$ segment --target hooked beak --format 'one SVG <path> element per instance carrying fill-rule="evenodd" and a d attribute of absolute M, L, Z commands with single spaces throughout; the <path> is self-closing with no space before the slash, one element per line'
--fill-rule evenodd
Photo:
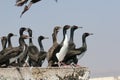
<path fill-rule="evenodd" d="M 24 8 L 23 12 L 21 13 L 20 18 L 21 18 L 24 13 L 29 10 L 28 6 L 26 5 Z"/>
<path fill-rule="evenodd" d="M 13 36 L 19 36 L 15 34 L 14 34 Z"/>
<path fill-rule="evenodd" d="M 44 39 L 49 39 L 49 37 L 44 37 Z"/>
<path fill-rule="evenodd" d="M 79 27 L 77 28 L 84 28 L 81 26 Z"/>
<path fill-rule="evenodd" d="M 89 35 L 93 35 L 93 33 L 89 33 Z"/>

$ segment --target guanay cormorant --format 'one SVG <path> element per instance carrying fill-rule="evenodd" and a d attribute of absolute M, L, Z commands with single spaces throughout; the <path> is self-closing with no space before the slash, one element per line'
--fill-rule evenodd
<path fill-rule="evenodd" d="M 11 37 L 14 36 L 18 36 L 12 33 L 9 33 L 7 37 L 8 39 L 8 48 L 12 48 L 13 47 L 11 41 Z"/>
<path fill-rule="evenodd" d="M 37 46 L 34 45 L 32 39 L 30 38 L 29 41 L 28 54 L 27 58 L 28 56 L 28 61 L 27 61 L 29 65 L 30 66 L 34 66 L 34 67 L 38 65 L 36 63 L 38 60 L 39 48 L 38 50 Z M 29 28 L 28 32 L 30 37 L 31 37 L 32 37 L 32 30 Z"/>
<path fill-rule="evenodd" d="M 20 56 L 17 60 L 17 63 L 20 65 L 18 66 L 23 66 L 23 65 L 25 62 L 27 54 L 27 52 L 24 53 L 24 54 Z M 19 35 L 22 36 L 24 32 L 28 32 L 29 28 L 23 27 L 22 26 L 19 30 Z"/>
<path fill-rule="evenodd" d="M 51 59 L 54 59 L 55 55 L 53 53 L 56 48 L 57 48 L 58 44 L 57 39 L 57 35 L 59 31 L 61 28 L 62 27 L 57 26 L 55 27 L 54 27 L 52 35 L 53 43 L 53 44 L 48 51 L 47 55 L 48 65 L 49 67 L 53 65 L 54 61 Z"/>
<path fill-rule="evenodd" d="M 79 27 L 75 25 L 74 24 L 71 28 L 70 33 L 69 45 L 67 54 L 66 54 L 65 58 L 66 60 L 66 56 L 69 56 L 67 55 L 71 49 L 75 49 L 76 46 L 74 42 L 74 31 L 80 28 L 84 28 L 83 27 Z M 71 63 L 70 61 L 72 60 L 69 60 L 69 63 L 65 63 L 67 65 Z M 64 60 L 62 61 L 64 62 Z M 75 59 L 76 59 L 76 58 L 75 57 Z"/>
<path fill-rule="evenodd" d="M 6 48 L 7 42 L 7 37 L 6 36 L 2 36 L 1 38 L 0 36 L 2 46 L 2 50 Z"/>
<path fill-rule="evenodd" d="M 42 42 L 42 40 L 47 39 L 49 38 L 44 36 L 40 36 L 38 37 L 38 41 L 40 48 L 39 57 L 38 62 L 38 66 L 40 66 L 41 67 L 47 55 L 47 53 L 44 49 Z"/>
<path fill-rule="evenodd" d="M 7 51 L 2 55 L 0 55 L 0 65 L 3 65 L 3 62 L 5 62 L 9 60 L 9 64 L 13 63 L 14 62 L 22 55 L 26 52 L 27 52 L 28 48 L 26 44 L 25 43 L 24 39 L 30 38 L 30 37 L 26 35 L 22 35 L 21 37 L 20 35 L 19 42 L 19 46 L 18 47 L 14 47 L 11 49 Z"/>
<path fill-rule="evenodd" d="M 33 44 L 32 39 L 29 39 L 29 43 L 28 52 L 28 62 L 30 66 L 38 67 L 42 65 L 40 61 L 39 63 L 40 59 L 39 61 L 40 53 L 40 52 L 38 48 Z M 47 38 L 42 36 L 38 38 L 38 42 L 40 46 L 40 51 L 41 49 L 44 50 L 44 48 L 43 48 L 41 40 L 45 39 Z M 32 37 L 32 30 L 30 28 L 28 31 L 30 37 Z M 40 41 L 39 42 L 39 40 L 40 40 Z"/>
<path fill-rule="evenodd" d="M 74 31 L 80 28 L 81 28 L 83 27 L 79 27 L 75 25 L 73 25 L 70 30 L 70 34 L 69 45 L 69 50 L 72 49 L 74 49 L 76 46 L 74 42 Z"/>
<path fill-rule="evenodd" d="M 63 28 L 63 39 L 61 43 L 62 44 L 59 44 L 58 48 L 59 50 L 56 54 L 55 52 L 58 62 L 58 66 L 60 67 L 62 63 L 61 63 L 66 55 L 68 51 L 68 43 L 67 30 L 71 27 L 69 25 L 65 25 Z"/>
<path fill-rule="evenodd" d="M 63 62 L 66 63 L 75 63 L 73 64 L 77 65 L 78 61 L 84 54 L 87 49 L 86 38 L 87 37 L 90 35 L 94 35 L 91 33 L 83 33 L 82 38 L 82 46 L 79 48 L 71 49 L 65 58 Z M 79 56 L 79 59 L 76 57 Z M 75 58 L 77 59 L 74 59 Z"/>
<path fill-rule="evenodd" d="M 12 33 L 10 33 L 7 35 L 7 39 L 8 45 L 5 50 L 3 50 L 0 52 L 2 55 L 9 50 L 11 50 L 13 48 L 12 45 L 11 41 L 11 37 L 16 36 L 18 36 Z M 9 60 L 5 62 L 6 65 L 4 67 L 9 65 Z M 6 41 L 5 44 L 6 46 Z M 3 44 L 4 44 L 4 43 L 3 42 Z M 4 53 L 4 51 L 5 51 L 5 52 Z"/>
<path fill-rule="evenodd" d="M 66 48 L 68 46 L 64 44 L 64 40 L 67 41 L 67 35 L 66 34 L 67 31 L 70 27 L 69 25 L 65 25 L 63 29 L 63 39 L 62 42 L 60 44 L 57 43 L 55 45 L 53 44 L 52 49 L 50 48 L 50 50 L 48 51 L 48 66 L 58 66 L 58 64 L 56 65 L 56 61 L 57 63 L 60 63 L 60 58 L 61 58 L 61 61 L 64 56 L 62 58 L 61 57 L 59 57 L 59 52 L 62 52 L 60 51 L 61 49 L 62 48 L 62 50 L 64 51 L 63 49 L 65 48 L 62 48 L 63 45 L 63 43 Z M 56 57 L 56 53 L 58 53 Z M 61 65 L 59 64 L 59 66 Z M 53 39 L 54 39 L 54 38 Z M 66 40 L 65 39 L 66 39 Z M 65 49 L 66 50 L 66 49 Z"/>

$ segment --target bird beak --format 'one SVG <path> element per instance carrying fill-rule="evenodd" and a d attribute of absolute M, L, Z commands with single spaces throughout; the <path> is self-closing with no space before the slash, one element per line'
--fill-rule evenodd
<path fill-rule="evenodd" d="M 49 39 L 49 37 L 44 37 L 44 39 Z"/>
<path fill-rule="evenodd" d="M 20 18 L 21 18 L 24 13 L 29 10 L 28 6 L 26 5 L 24 8 L 23 12 L 21 13 Z"/>
<path fill-rule="evenodd" d="M 93 35 L 93 33 L 89 33 L 89 35 Z"/>
<path fill-rule="evenodd" d="M 84 28 L 81 26 L 79 27 L 77 28 Z"/>
<path fill-rule="evenodd" d="M 29 37 L 28 35 L 28 39 L 30 38 L 34 38 L 33 37 Z"/>
<path fill-rule="evenodd" d="M 14 34 L 13 36 L 19 36 L 15 34 Z"/>

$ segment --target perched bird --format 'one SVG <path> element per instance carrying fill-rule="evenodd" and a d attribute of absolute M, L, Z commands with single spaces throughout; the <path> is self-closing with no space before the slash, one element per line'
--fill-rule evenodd
<path fill-rule="evenodd" d="M 93 33 L 83 33 L 82 38 L 82 46 L 79 48 L 71 49 L 67 55 L 64 60 L 64 63 L 70 63 L 68 64 L 72 63 L 76 64 L 74 65 L 76 66 L 78 62 L 78 61 L 84 54 L 87 50 L 86 37 L 90 36 L 88 35 L 93 35 Z M 79 58 L 76 57 L 79 56 Z"/>
<path fill-rule="evenodd" d="M 65 25 L 63 29 L 63 39 L 61 43 L 60 45 L 59 43 L 58 50 L 59 50 L 56 54 L 56 56 L 58 61 L 58 65 L 60 68 L 61 64 L 64 64 L 61 62 L 65 59 L 64 58 L 66 55 L 68 51 L 68 45 L 69 47 L 68 43 L 67 30 L 71 27 L 69 25 Z"/>
<path fill-rule="evenodd" d="M 70 33 L 69 46 L 69 50 L 72 49 L 74 49 L 76 46 L 74 42 L 74 31 L 80 28 L 84 28 L 83 27 L 79 27 L 75 25 L 74 24 L 71 28 Z"/>
<path fill-rule="evenodd" d="M 38 41 L 40 48 L 39 57 L 38 62 L 38 66 L 40 66 L 41 67 L 47 55 L 47 53 L 44 49 L 42 42 L 42 40 L 47 39 L 49 38 L 44 36 L 40 36 L 38 37 Z"/>
<path fill-rule="evenodd" d="M 70 56 L 68 55 L 70 50 L 73 49 L 75 49 L 76 46 L 74 42 L 74 31 L 80 28 L 84 28 L 83 27 L 79 27 L 75 25 L 74 24 L 71 28 L 70 33 L 70 37 L 69 42 L 68 51 L 64 59 L 66 59 L 67 56 Z M 72 60 L 69 60 L 69 63 L 65 63 L 67 65 L 71 63 L 70 61 Z M 64 62 L 64 60 L 62 61 Z"/>
<path fill-rule="evenodd" d="M 24 64 L 27 57 L 27 55 L 28 51 L 26 49 L 26 52 L 19 57 L 16 62 L 17 63 L 18 63 L 21 68 Z M 19 34 L 20 36 L 25 35 L 22 33 L 27 32 L 28 32 L 29 28 L 23 27 L 22 26 L 19 30 Z M 27 44 L 26 43 L 26 45 L 27 45 Z"/>
<path fill-rule="evenodd" d="M 13 63 L 14 62 L 22 55 L 26 52 L 27 52 L 28 48 L 27 50 L 27 45 L 25 43 L 24 39 L 30 38 L 30 37 L 26 35 L 22 35 L 21 37 L 20 35 L 19 42 L 19 46 L 18 47 L 14 47 L 11 49 L 7 51 L 2 55 L 0 55 L 0 65 L 3 65 L 3 63 L 9 60 L 9 64 Z"/>
<path fill-rule="evenodd" d="M 8 39 L 7 38 L 8 42 L 8 48 L 12 48 L 13 47 L 11 41 L 11 37 L 14 36 L 18 36 L 12 33 L 9 33 L 7 37 Z"/>
<path fill-rule="evenodd" d="M 56 63 L 57 61 L 59 67 L 60 65 L 61 60 L 64 58 L 64 57 L 66 53 L 68 45 L 67 44 L 67 40 L 68 42 L 66 33 L 67 31 L 70 27 L 69 25 L 65 25 L 63 28 L 63 39 L 60 44 L 56 43 L 55 42 L 55 46 L 53 43 L 53 46 L 49 49 L 48 54 L 48 66 L 54 66 L 55 65 L 56 66 L 55 62 Z M 63 53 L 65 54 L 61 54 L 61 52 Z M 55 36 L 55 38 L 56 38 L 56 37 Z M 53 39 L 54 39 L 54 38 L 53 37 Z M 64 46 L 64 47 L 63 48 L 63 46 Z"/>
<path fill-rule="evenodd" d="M 59 31 L 61 28 L 62 27 L 57 26 L 55 27 L 54 27 L 52 35 L 53 43 L 53 44 L 48 51 L 47 56 L 48 66 L 50 66 L 48 67 L 53 66 L 54 62 L 55 61 L 51 59 L 55 59 L 55 55 L 53 53 L 56 48 L 57 48 L 58 44 L 57 39 L 57 35 Z"/>
<path fill-rule="evenodd" d="M 28 61 L 25 62 L 28 62 L 29 66 L 36 66 L 36 63 L 34 62 L 38 61 L 39 48 L 38 50 L 37 46 L 34 45 L 31 37 L 29 40 L 28 52 L 28 56 L 27 54 Z M 29 36 L 32 37 L 32 31 L 29 27 L 28 32 Z"/>
<path fill-rule="evenodd" d="M 43 45 L 42 45 L 42 41 L 43 39 L 48 39 L 46 37 L 41 36 L 38 38 L 38 42 L 40 46 L 40 52 L 39 49 L 33 44 L 32 39 L 29 39 L 28 56 L 29 58 L 28 58 L 28 62 L 30 66 L 33 66 L 33 67 L 40 67 L 42 65 L 42 60 L 44 60 L 44 56 L 43 56 L 44 55 L 44 53 L 47 53 L 44 51 Z M 32 30 L 30 29 L 28 30 L 29 36 L 32 37 Z M 42 56 L 43 56 L 43 57 Z M 41 58 L 40 58 L 41 57 Z"/>
<path fill-rule="evenodd" d="M 7 42 L 7 36 L 2 36 L 1 38 L 0 36 L 2 46 L 2 50 L 6 48 Z"/>

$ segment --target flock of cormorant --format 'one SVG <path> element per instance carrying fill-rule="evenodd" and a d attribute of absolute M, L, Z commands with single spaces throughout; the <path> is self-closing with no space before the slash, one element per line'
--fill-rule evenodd
<path fill-rule="evenodd" d="M 83 56 L 85 51 L 87 50 L 86 37 L 90 36 L 88 35 L 94 35 L 91 33 L 83 33 L 82 38 L 82 46 L 78 48 L 76 48 L 74 41 L 74 31 L 83 27 L 79 27 L 75 25 L 71 26 L 70 25 L 66 25 L 63 27 L 57 26 L 53 28 L 52 38 L 53 42 L 51 47 L 50 47 L 48 51 L 45 51 L 42 42 L 42 40 L 47 39 L 49 38 L 44 36 L 39 36 L 38 39 L 38 43 L 40 48 L 38 50 L 37 46 L 34 45 L 32 39 L 32 29 L 24 27 L 21 27 L 19 30 L 19 36 L 20 34 L 19 41 L 19 46 L 15 47 L 12 46 L 11 39 L 14 35 L 15 37 L 16 35 L 12 33 L 10 33 L 6 36 L 4 36 L 0 37 L 2 46 L 2 50 L 0 52 L 0 67 L 17 67 L 15 66 L 22 67 L 42 67 L 43 62 L 47 59 L 48 65 L 48 67 L 58 67 L 66 65 L 72 65 L 77 66 L 78 60 L 77 56 Z M 61 28 L 63 31 L 63 40 L 59 44 L 57 40 L 57 35 L 60 30 Z M 68 39 L 67 31 L 69 30 L 70 28 L 70 39 Z M 26 44 L 25 39 L 29 39 L 29 44 Z M 28 35 L 24 34 L 25 31 L 26 33 L 27 31 Z"/>

